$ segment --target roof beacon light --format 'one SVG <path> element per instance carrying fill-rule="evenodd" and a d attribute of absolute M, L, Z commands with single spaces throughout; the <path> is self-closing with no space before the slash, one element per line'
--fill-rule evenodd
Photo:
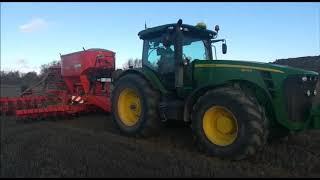
<path fill-rule="evenodd" d="M 196 27 L 203 29 L 206 29 L 207 27 L 205 23 L 201 22 L 200 22 L 196 24 Z"/>

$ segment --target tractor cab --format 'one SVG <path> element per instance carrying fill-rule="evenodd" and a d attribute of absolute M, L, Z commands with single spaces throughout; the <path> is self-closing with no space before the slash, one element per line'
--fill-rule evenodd
<path fill-rule="evenodd" d="M 211 44 L 221 40 L 214 40 L 217 36 L 219 28 L 217 25 L 215 31 L 207 30 L 205 24 L 199 23 L 195 26 L 184 24 L 183 25 L 180 19 L 177 24 L 168 24 L 151 28 L 148 28 L 138 33 L 139 37 L 144 40 L 142 60 L 143 66 L 151 70 L 156 74 L 163 84 L 168 90 L 174 90 L 177 88 L 187 86 L 192 84 L 192 76 L 193 61 L 198 60 L 213 60 L 213 56 Z"/>

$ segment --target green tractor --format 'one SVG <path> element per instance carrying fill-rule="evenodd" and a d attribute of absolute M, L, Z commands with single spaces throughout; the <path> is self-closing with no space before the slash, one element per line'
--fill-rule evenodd
<path fill-rule="evenodd" d="M 143 29 L 138 35 L 143 41 L 142 68 L 130 68 L 124 71 L 114 79 L 114 88 L 112 92 L 112 110 L 115 123 L 122 133 L 131 136 L 145 137 L 158 134 L 163 126 L 163 121 L 183 121 L 190 124 L 199 149 L 212 156 L 238 160 L 249 157 L 259 151 L 269 139 L 286 136 L 291 132 L 296 132 L 308 129 L 320 129 L 320 107 L 312 104 L 312 100 L 316 95 L 316 84 L 319 78 L 318 73 L 310 71 L 267 63 L 250 62 L 226 60 L 214 60 L 212 48 L 214 43 L 222 42 L 222 50 L 224 55 L 227 49 L 226 40 L 217 38 L 219 26 L 215 26 L 215 31 L 208 30 L 204 24 L 199 24 L 195 26 L 183 24 L 181 19 L 176 23 Z"/>

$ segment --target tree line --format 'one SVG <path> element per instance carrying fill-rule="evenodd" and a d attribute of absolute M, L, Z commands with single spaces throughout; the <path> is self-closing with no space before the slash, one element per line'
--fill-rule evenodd
<path fill-rule="evenodd" d="M 35 83 L 41 80 L 43 77 L 48 71 L 49 67 L 56 65 L 60 65 L 58 61 L 53 61 L 51 62 L 40 66 L 40 73 L 38 73 L 34 71 L 23 73 L 18 70 L 14 71 L 5 71 L 1 70 L 0 72 L 0 76 L 1 84 L 14 85 L 18 84 L 25 85 L 30 85 Z"/>

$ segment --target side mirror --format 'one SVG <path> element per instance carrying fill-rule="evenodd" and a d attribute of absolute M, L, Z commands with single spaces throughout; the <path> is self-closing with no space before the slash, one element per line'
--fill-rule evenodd
<path fill-rule="evenodd" d="M 225 54 L 227 53 L 227 47 L 226 43 L 222 43 L 222 53 Z"/>

